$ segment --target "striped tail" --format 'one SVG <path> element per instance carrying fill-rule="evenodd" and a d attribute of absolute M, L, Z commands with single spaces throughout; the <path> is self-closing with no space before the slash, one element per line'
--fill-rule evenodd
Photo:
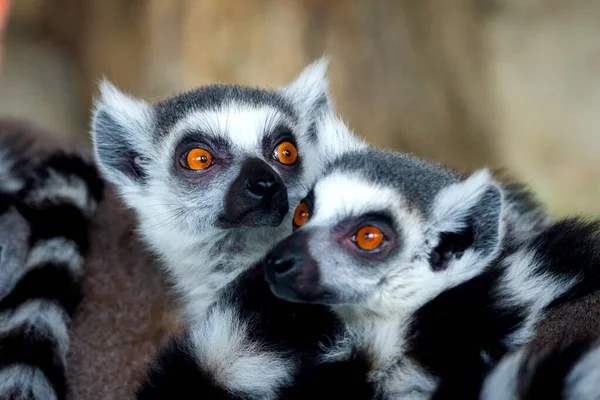
<path fill-rule="evenodd" d="M 90 220 L 103 192 L 103 185 L 94 166 L 77 155 L 51 153 L 29 170 L 17 194 L 13 195 L 0 185 L 0 297 L 0 399 L 62 399 L 66 397 L 65 363 L 69 342 L 69 323 L 80 301 L 80 286 L 84 257 L 88 248 L 88 231 Z M 19 179 L 12 179 L 8 189 L 19 188 Z M 0 174 L 11 177 L 2 168 L 0 151 Z"/>
<path fill-rule="evenodd" d="M 530 352 L 524 347 L 506 356 L 501 361 L 492 371 L 484 383 L 481 396 L 481 400 L 519 399 L 523 400 L 544 399 L 589 400 L 600 400 L 600 339 L 593 340 L 587 339 L 573 342 L 563 347 L 548 348 L 544 351 Z"/>

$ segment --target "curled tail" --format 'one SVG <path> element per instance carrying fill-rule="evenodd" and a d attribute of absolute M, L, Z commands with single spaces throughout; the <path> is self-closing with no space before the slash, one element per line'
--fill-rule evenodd
<path fill-rule="evenodd" d="M 80 286 L 84 256 L 88 248 L 88 230 L 90 220 L 103 192 L 103 185 L 93 165 L 77 155 L 50 153 L 35 162 L 34 166 L 9 169 L 19 163 L 14 153 L 0 148 L 0 178 L 5 177 L 0 184 L 0 399 L 62 399 L 66 397 L 65 363 L 69 340 L 69 323 L 80 301 Z"/>

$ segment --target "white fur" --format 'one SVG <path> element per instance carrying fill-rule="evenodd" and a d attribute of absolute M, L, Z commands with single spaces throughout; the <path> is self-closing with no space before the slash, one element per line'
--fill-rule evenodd
<path fill-rule="evenodd" d="M 519 380 L 520 367 L 524 359 L 526 350 L 522 349 L 505 356 L 486 378 L 482 386 L 481 396 L 481 400 L 494 400 L 517 399 L 517 384 Z"/>
<path fill-rule="evenodd" d="M 349 174 L 341 172 L 334 172 L 319 180 L 315 186 L 316 199 L 312 216 L 309 221 L 311 226 L 327 226 L 346 217 L 355 216 L 378 210 L 392 208 L 399 208 L 404 204 L 404 200 L 400 198 L 396 190 L 382 186 L 376 185 L 357 174 Z"/>
<path fill-rule="evenodd" d="M 563 394 L 564 398 L 575 400 L 596 400 L 600 399 L 600 345 L 596 345 L 597 346 L 583 356 L 572 369 L 566 378 L 565 392 Z"/>
<path fill-rule="evenodd" d="M 436 197 L 435 202 L 432 208 L 432 225 L 437 232 L 456 232 L 461 230 L 464 226 L 468 214 L 476 204 L 487 189 L 491 186 L 497 186 L 490 173 L 487 169 L 483 169 L 474 173 L 468 178 L 465 181 L 451 185 L 441 190 Z"/>
<path fill-rule="evenodd" d="M 507 307 L 522 306 L 527 306 L 527 316 L 523 324 L 505 340 L 510 349 L 524 343 L 532 337 L 535 326 L 542 316 L 545 307 L 577 283 L 578 278 L 564 279 L 544 273 L 533 273 L 538 266 L 538 262 L 535 258 L 535 254 L 522 250 L 508 257 L 505 261 L 507 265 L 498 290 Z"/>
<path fill-rule="evenodd" d="M 26 270 L 48 263 L 66 265 L 71 272 L 77 275 L 81 273 L 81 269 L 83 262 L 83 258 L 78 249 L 77 245 L 74 241 L 61 237 L 58 237 L 50 239 L 37 241 L 31 250 L 25 265 Z"/>
<path fill-rule="evenodd" d="M 323 57 L 306 67 L 295 80 L 279 90 L 283 95 L 293 102 L 298 110 L 309 111 L 312 106 L 324 95 L 328 97 L 329 82 L 326 76 L 329 62 L 327 58 Z"/>
<path fill-rule="evenodd" d="M 51 384 L 42 371 L 34 367 L 23 365 L 13 365 L 0 370 L 0 398 L 4 399 L 19 400 L 57 400 L 56 394 Z"/>
<path fill-rule="evenodd" d="M 243 393 L 252 398 L 263 399 L 275 398 L 277 390 L 283 386 L 290 383 L 293 377 L 294 368 L 292 360 L 285 355 L 263 347 L 260 343 L 252 342 L 248 337 L 246 321 L 242 320 L 232 308 L 214 307 L 207 315 L 207 319 L 193 331 L 192 341 L 194 353 L 199 359 L 201 368 L 211 373 L 214 379 L 222 385 L 232 391 Z"/>
<path fill-rule="evenodd" d="M 264 133 L 275 128 L 279 123 L 286 122 L 289 127 L 291 121 L 274 108 L 265 106 L 258 108 L 249 105 L 227 104 L 217 110 L 204 110 L 192 112 L 180 120 L 171 131 L 169 141 L 177 142 L 182 135 L 191 131 L 203 132 L 225 138 L 236 147 L 236 152 L 241 150 L 249 155 L 262 158 L 260 141 Z"/>
<path fill-rule="evenodd" d="M 395 399 L 399 399 L 420 400 L 429 399 L 437 387 L 439 380 L 430 374 L 414 362 L 406 358 L 400 362 L 386 374 L 388 379 L 381 385 L 381 392 L 385 393 L 385 398 L 390 400 Z"/>
<path fill-rule="evenodd" d="M 68 348 L 69 340 L 67 326 L 69 318 L 60 306 L 53 302 L 46 300 L 30 300 L 13 310 L 0 313 L 0 335 L 6 334 L 20 327 L 26 327 L 35 328 L 39 335 L 48 335 L 55 339 L 58 346 L 58 354 L 64 362 Z"/>
<path fill-rule="evenodd" d="M 355 347 L 367 352 L 369 356 L 370 368 L 368 379 L 375 387 L 376 391 L 386 399 L 404 398 L 411 399 L 426 399 L 432 394 L 437 385 L 437 379 L 411 360 L 405 357 L 405 343 L 408 315 L 382 316 L 367 309 L 353 306 L 333 306 L 333 310 L 343 319 L 347 330 L 331 348 L 326 349 L 321 358 L 321 362 L 332 362 L 346 358 Z"/>
<path fill-rule="evenodd" d="M 332 113 L 328 113 L 321 116 L 317 121 L 316 130 L 320 132 L 319 143 L 319 158 L 324 166 L 326 164 L 322 161 L 330 162 L 342 154 L 352 151 L 363 150 L 369 147 L 367 143 L 352 132 L 342 119 Z"/>
<path fill-rule="evenodd" d="M 206 309 L 216 298 L 218 292 L 242 272 L 259 260 L 276 240 L 291 231 L 291 224 L 289 218 L 280 225 L 279 229 L 267 228 L 252 228 L 232 230 L 224 230 L 208 229 L 193 236 L 179 229 L 177 220 L 167 221 L 161 229 L 152 229 L 158 224 L 151 214 L 140 213 L 141 233 L 148 243 L 161 255 L 177 289 L 184 297 L 184 305 L 187 318 L 192 321 L 202 317 Z M 229 271 L 218 272 L 213 269 L 221 263 L 225 263 L 234 267 Z M 210 254 L 216 242 L 221 242 L 221 251 L 217 254 Z"/>

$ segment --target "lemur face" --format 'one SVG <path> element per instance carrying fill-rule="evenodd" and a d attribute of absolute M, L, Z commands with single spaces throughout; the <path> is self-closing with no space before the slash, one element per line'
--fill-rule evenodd
<path fill-rule="evenodd" d="M 158 236 L 173 235 L 175 231 L 185 235 L 196 235 L 214 229 L 222 230 L 253 227 L 278 227 L 305 194 L 322 164 L 319 148 L 321 140 L 316 128 L 319 119 L 330 112 L 325 75 L 326 62 L 320 61 L 310 66 L 291 84 L 276 90 L 270 90 L 228 85 L 213 85 L 204 87 L 152 104 L 126 96 L 108 83 L 101 86 L 102 96 L 94 113 L 93 132 L 96 154 L 105 176 L 119 187 L 127 203 L 140 213 L 143 231 L 158 230 Z"/>
<path fill-rule="evenodd" d="M 348 153 L 339 158 L 317 182 L 295 211 L 293 220 L 298 230 L 277 245 L 265 258 L 265 274 L 274 294 L 290 301 L 330 304 L 358 304 L 380 311 L 420 302 L 434 291 L 457 283 L 478 273 L 497 253 L 502 232 L 500 218 L 502 193 L 487 171 L 481 171 L 465 180 L 448 169 L 401 154 L 369 150 Z"/>

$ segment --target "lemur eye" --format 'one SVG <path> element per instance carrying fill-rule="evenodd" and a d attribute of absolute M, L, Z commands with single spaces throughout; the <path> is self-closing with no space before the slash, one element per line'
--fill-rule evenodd
<path fill-rule="evenodd" d="M 273 157 L 281 163 L 285 165 L 291 165 L 295 163 L 297 159 L 297 150 L 295 146 L 290 142 L 281 142 L 275 149 L 273 153 Z"/>
<path fill-rule="evenodd" d="M 302 201 L 294 211 L 293 222 L 296 227 L 299 227 L 305 224 L 308 220 L 310 215 L 309 214 L 309 209 L 306 203 Z"/>
<path fill-rule="evenodd" d="M 375 250 L 379 248 L 383 242 L 384 238 L 383 232 L 375 226 L 365 226 L 358 230 L 358 231 L 353 238 L 356 244 L 361 250 L 370 251 Z"/>
<path fill-rule="evenodd" d="M 213 158 L 211 153 L 205 149 L 199 148 L 193 148 L 187 152 L 182 160 L 182 164 L 185 168 L 193 170 L 202 170 L 206 169 L 212 165 Z"/>

